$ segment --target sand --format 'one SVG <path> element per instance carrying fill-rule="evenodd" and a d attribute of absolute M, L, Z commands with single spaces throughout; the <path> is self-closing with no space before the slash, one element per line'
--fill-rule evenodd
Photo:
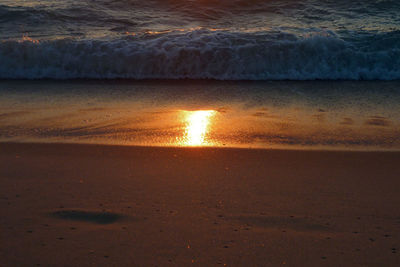
<path fill-rule="evenodd" d="M 0 143 L 0 266 L 251 266 L 400 266 L 400 152 L 341 152 L 189 148 L 161 148 L 59 144 L 30 144 Z"/>

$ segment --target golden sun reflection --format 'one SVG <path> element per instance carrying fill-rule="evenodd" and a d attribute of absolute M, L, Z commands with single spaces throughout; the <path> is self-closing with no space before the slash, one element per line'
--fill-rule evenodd
<path fill-rule="evenodd" d="M 185 120 L 186 124 L 184 137 L 180 145 L 189 146 L 200 146 L 209 145 L 210 143 L 206 140 L 206 136 L 208 132 L 211 118 L 215 115 L 216 111 L 212 110 L 201 110 L 197 111 L 185 111 Z"/>

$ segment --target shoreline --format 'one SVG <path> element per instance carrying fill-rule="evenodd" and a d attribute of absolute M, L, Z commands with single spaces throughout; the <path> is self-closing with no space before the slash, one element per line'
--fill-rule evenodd
<path fill-rule="evenodd" d="M 50 141 L 0 141 L 0 147 L 3 143 L 6 146 L 25 146 L 23 145 L 32 146 L 77 146 L 100 147 L 112 147 L 126 149 L 159 149 L 194 150 L 239 150 L 260 151 L 293 152 L 312 152 L 319 153 L 317 152 L 351 153 L 396 153 L 400 154 L 400 148 L 383 148 L 359 147 L 359 148 L 340 146 L 333 146 L 331 147 L 322 145 L 320 146 L 295 146 L 295 145 L 263 147 L 253 146 L 255 147 L 243 146 L 221 146 L 203 145 L 199 146 L 159 145 L 144 145 L 118 144 L 97 142 L 73 141 Z"/>
<path fill-rule="evenodd" d="M 400 150 L 400 104 L 400 94 L 398 82 L 268 82 L 264 83 L 250 82 L 241 83 L 237 82 L 190 81 L 164 82 L 78 82 L 0 82 L 0 141 L 65 142 L 135 145 L 174 146 L 198 144 L 199 140 L 187 143 L 188 126 L 195 127 L 198 131 L 202 120 L 207 121 L 199 137 L 204 145 L 251 148 L 296 149 L 365 150 Z M 202 111 L 210 111 L 209 115 L 202 118 L 192 115 L 197 113 L 201 115 Z"/>

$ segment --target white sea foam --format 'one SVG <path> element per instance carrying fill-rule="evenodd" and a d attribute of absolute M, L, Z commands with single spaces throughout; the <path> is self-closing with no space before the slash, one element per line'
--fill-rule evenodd
<path fill-rule="evenodd" d="M 184 32 L 176 31 L 159 34 L 144 34 L 111 39 L 89 39 L 82 40 L 72 39 L 48 40 L 37 42 L 28 38 L 18 41 L 0 41 L 0 79 L 40 79 L 44 78 L 59 79 L 89 78 L 100 79 L 128 78 L 133 79 L 208 79 L 231 80 L 312 80 L 316 79 L 387 80 L 400 79 L 400 32 L 383 33 L 351 41 L 342 39 L 332 34 L 306 36 L 279 32 L 264 32 L 252 33 L 197 29 Z"/>

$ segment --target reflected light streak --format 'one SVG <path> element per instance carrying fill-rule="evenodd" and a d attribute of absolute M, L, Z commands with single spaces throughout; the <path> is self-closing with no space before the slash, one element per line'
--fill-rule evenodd
<path fill-rule="evenodd" d="M 212 110 L 201 110 L 199 111 L 187 111 L 185 115 L 186 126 L 185 131 L 185 135 L 183 140 L 182 145 L 191 146 L 200 146 L 209 144 L 206 139 L 207 132 L 209 131 L 209 126 L 211 118 L 215 115 L 216 111 Z"/>

